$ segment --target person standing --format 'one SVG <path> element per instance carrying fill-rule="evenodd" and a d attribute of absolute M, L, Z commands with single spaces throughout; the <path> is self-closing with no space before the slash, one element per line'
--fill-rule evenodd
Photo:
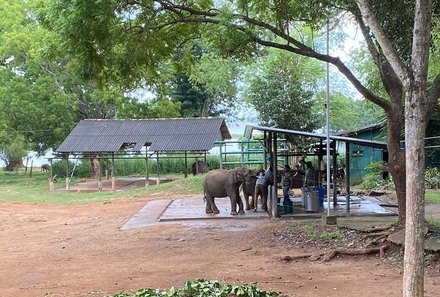
<path fill-rule="evenodd" d="M 289 165 L 285 165 L 283 171 L 282 179 L 283 195 L 283 209 L 284 213 L 289 213 L 293 211 L 293 205 L 290 199 L 290 190 L 293 186 L 293 178 L 290 166 Z"/>
<path fill-rule="evenodd" d="M 265 210 L 264 207 L 265 206 L 264 202 L 267 203 L 267 187 L 265 174 L 262 170 L 259 175 L 257 179 L 255 187 L 255 191 L 253 199 L 252 204 L 250 205 L 254 212 L 257 211 L 257 205 L 259 195 L 261 197 L 262 205 L 262 209 Z M 267 205 L 266 208 L 267 210 Z"/>
<path fill-rule="evenodd" d="M 308 161 L 306 162 L 305 181 L 304 183 L 305 187 L 311 187 L 316 185 L 316 172 L 312 164 L 312 162 Z"/>

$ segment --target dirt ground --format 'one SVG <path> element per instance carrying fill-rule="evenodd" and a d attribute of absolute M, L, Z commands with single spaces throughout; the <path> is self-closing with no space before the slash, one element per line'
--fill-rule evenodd
<path fill-rule="evenodd" d="M 283 292 L 288 296 L 352 297 L 357 296 L 401 296 L 402 278 L 402 269 L 399 261 L 382 260 L 377 256 L 345 256 L 335 258 L 329 262 L 302 260 L 287 262 L 280 261 L 279 257 L 285 255 L 293 256 L 312 252 L 313 248 L 287 246 L 283 240 L 272 240 L 276 229 L 285 222 L 262 220 L 223 220 L 174 223 L 159 223 L 153 226 L 127 230 L 119 230 L 146 202 L 146 198 L 126 199 L 104 203 L 72 206 L 29 204 L 0 204 L 0 296 L 98 296 L 148 287 L 168 289 L 172 286 L 182 286 L 185 281 L 200 278 L 215 279 L 235 284 L 248 283 L 257 284 L 261 289 Z M 425 281 L 426 297 L 440 296 L 440 270 L 427 267 Z"/>

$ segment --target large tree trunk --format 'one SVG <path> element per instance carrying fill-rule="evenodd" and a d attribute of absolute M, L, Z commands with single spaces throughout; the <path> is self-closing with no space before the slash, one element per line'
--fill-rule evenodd
<path fill-rule="evenodd" d="M 405 224 L 406 214 L 406 185 L 405 162 L 405 152 L 400 147 L 401 133 L 404 124 L 403 119 L 403 107 L 395 103 L 387 114 L 387 132 L 388 138 L 387 145 L 389 157 L 388 163 L 384 165 L 384 169 L 389 171 L 393 178 L 396 193 L 399 215 L 399 224 L 403 226 Z M 394 102 L 399 102 L 400 91 L 399 91 L 393 93 L 397 94 L 397 99 L 396 97 L 391 100 Z"/>
<path fill-rule="evenodd" d="M 425 164 L 425 151 L 424 147 L 425 123 L 423 103 L 423 99 L 419 93 L 411 96 L 412 98 L 407 102 L 406 113 L 405 138 L 406 158 L 412 162 L 406 162 L 407 180 L 407 197 L 406 203 L 407 217 L 405 231 L 404 273 L 403 287 L 403 297 L 422 297 L 424 294 L 424 241 L 425 216 L 424 180 Z"/>

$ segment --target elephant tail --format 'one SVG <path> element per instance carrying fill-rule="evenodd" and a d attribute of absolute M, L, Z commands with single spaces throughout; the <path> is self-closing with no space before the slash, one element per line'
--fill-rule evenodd
<path fill-rule="evenodd" d="M 206 202 L 207 201 L 206 192 L 204 192 L 204 194 L 203 201 Z"/>

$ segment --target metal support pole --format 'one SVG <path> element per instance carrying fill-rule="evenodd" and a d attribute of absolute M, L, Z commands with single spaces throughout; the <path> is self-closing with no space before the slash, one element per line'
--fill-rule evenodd
<path fill-rule="evenodd" d="M 157 167 L 156 165 L 157 169 L 157 175 L 156 184 L 159 185 L 160 183 L 160 167 L 159 152 L 156 152 L 157 156 L 157 165 L 156 163 Z"/>
<path fill-rule="evenodd" d="M 66 160 L 66 180 L 65 178 L 66 186 L 66 190 L 69 190 L 70 189 L 70 185 L 69 170 L 69 159 L 67 155 Z"/>
<path fill-rule="evenodd" d="M 47 159 L 49 160 L 49 190 L 50 192 L 54 192 L 54 180 L 53 173 L 52 158 Z"/>
<path fill-rule="evenodd" d="M 116 191 L 116 185 L 115 168 L 115 164 L 114 153 L 112 153 L 112 161 L 111 174 L 111 178 L 112 190 L 113 192 Z"/>
<path fill-rule="evenodd" d="M 98 162 L 98 192 L 102 192 L 102 182 L 101 165 L 101 160 L 98 156 L 97 158 Z"/>
<path fill-rule="evenodd" d="M 348 142 L 346 142 L 346 147 L 345 166 L 345 172 L 346 192 L 346 213 L 349 214 L 350 212 L 350 143 Z"/>
<path fill-rule="evenodd" d="M 272 204 L 272 217 L 279 217 L 278 205 L 277 184 L 278 186 L 277 157 L 277 133 L 274 133 L 273 137 L 272 156 L 273 179 L 273 183 L 272 192 L 273 190 L 272 196 L 273 198 L 271 202 Z"/>
<path fill-rule="evenodd" d="M 336 207 L 337 203 L 337 161 L 336 146 L 336 142 L 334 139 L 331 144 L 333 155 L 332 153 L 333 161 L 333 195 L 334 207 Z"/>
<path fill-rule="evenodd" d="M 187 155 L 187 151 L 185 151 L 184 154 L 184 177 L 187 178 L 188 176 L 188 170 Z M 196 171 L 198 171 L 197 161 L 196 159 Z"/>
<path fill-rule="evenodd" d="M 222 148 L 223 144 L 222 143 L 219 147 L 220 159 L 220 169 L 223 169 L 223 165 L 222 152 Z"/>
<path fill-rule="evenodd" d="M 326 159 L 327 166 L 326 170 L 327 198 L 327 215 L 330 216 L 330 120 L 329 122 L 330 114 L 330 96 L 329 91 L 330 93 L 329 78 L 329 62 L 326 62 L 326 148 L 327 152 L 326 153 L 327 161 Z M 327 18 L 326 27 L 326 52 L 329 56 L 329 21 Z"/>
<path fill-rule="evenodd" d="M 146 155 L 145 159 L 146 163 L 145 174 L 145 187 L 148 187 L 149 185 L 149 168 L 148 155 L 148 151 L 146 151 Z"/>

